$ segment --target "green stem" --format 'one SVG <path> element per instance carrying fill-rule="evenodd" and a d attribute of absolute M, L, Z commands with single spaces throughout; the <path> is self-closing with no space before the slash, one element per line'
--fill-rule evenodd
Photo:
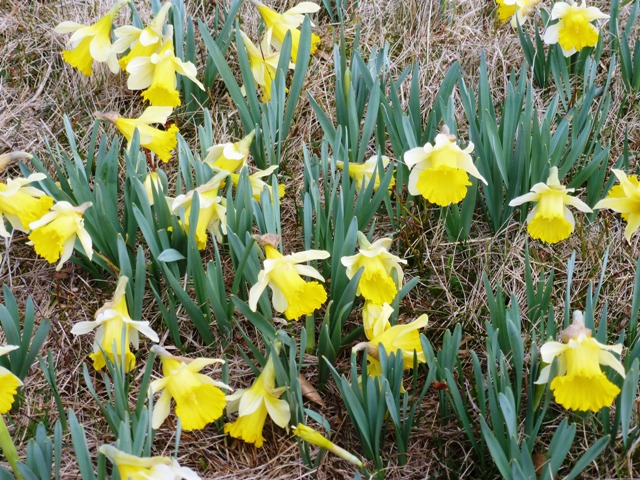
<path fill-rule="evenodd" d="M 313 315 L 307 315 L 305 322 L 305 328 L 307 336 L 306 352 L 312 354 L 315 350 L 315 319 Z"/>
<path fill-rule="evenodd" d="M 0 414 L 0 447 L 10 465 L 17 480 L 24 480 L 24 478 L 19 471 L 18 466 L 18 453 L 5 423 L 3 416 Z"/>

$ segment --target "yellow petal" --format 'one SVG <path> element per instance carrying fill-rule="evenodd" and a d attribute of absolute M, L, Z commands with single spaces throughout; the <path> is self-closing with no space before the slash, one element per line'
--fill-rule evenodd
<path fill-rule="evenodd" d="M 0 414 L 5 414 L 10 411 L 17 393 L 17 388 L 21 385 L 21 381 L 13 374 L 5 370 L 5 374 L 0 375 Z"/>

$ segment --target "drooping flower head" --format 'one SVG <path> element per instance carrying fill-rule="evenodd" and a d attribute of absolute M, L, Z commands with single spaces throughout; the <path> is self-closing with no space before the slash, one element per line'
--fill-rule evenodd
<path fill-rule="evenodd" d="M 569 237 L 573 230 L 575 225 L 574 217 L 567 205 L 573 206 L 582 212 L 589 213 L 593 211 L 586 204 L 577 198 L 570 195 L 575 189 L 566 187 L 559 182 L 557 167 L 551 167 L 547 183 L 540 182 L 534 185 L 529 193 L 520 196 L 510 201 L 509 205 L 515 207 L 527 202 L 537 202 L 536 206 L 532 209 L 527 218 L 528 226 L 528 231 L 532 238 L 541 240 L 547 243 L 556 243 Z"/>
<path fill-rule="evenodd" d="M 619 213 L 627 223 L 625 231 L 625 238 L 630 242 L 631 237 L 640 227 L 640 183 L 636 174 L 627 176 L 624 171 L 617 169 L 613 169 L 612 171 L 620 183 L 612 187 L 606 198 L 599 201 L 594 207 L 594 209 L 600 209 L 607 208 Z"/>
<path fill-rule="evenodd" d="M 184 62 L 175 56 L 172 38 L 172 28 L 168 27 L 168 36 L 159 51 L 148 56 L 138 56 L 131 59 L 125 70 L 130 74 L 126 85 L 131 90 L 144 90 L 142 97 L 153 106 L 162 106 L 175 107 L 181 104 L 179 93 L 176 88 L 177 84 L 176 74 L 184 75 L 204 91 L 204 86 L 196 79 L 197 71 L 196 66 L 191 62 Z"/>
<path fill-rule="evenodd" d="M 527 20 L 529 15 L 541 0 L 496 0 L 498 8 L 498 15 L 499 19 L 502 23 L 506 23 L 511 18 L 511 26 L 516 29 L 518 24 L 523 25 Z"/>
<path fill-rule="evenodd" d="M 254 81 L 262 90 L 262 101 L 268 102 L 271 97 L 271 85 L 276 77 L 277 67 L 280 59 L 280 55 L 279 51 L 272 51 L 271 44 L 272 29 L 268 29 L 265 34 L 259 48 L 255 46 L 251 40 L 244 32 L 240 31 L 244 46 L 247 52 Z M 291 62 L 288 67 L 292 69 L 296 66 Z M 242 87 L 244 93 L 246 86 Z"/>
<path fill-rule="evenodd" d="M 292 8 L 280 14 L 265 5 L 258 0 L 251 0 L 257 6 L 258 10 L 266 25 L 267 30 L 273 30 L 273 44 L 279 50 L 282 48 L 287 32 L 291 32 L 291 61 L 296 62 L 299 47 L 301 31 L 297 29 L 304 22 L 304 14 L 310 13 L 314 13 L 320 10 L 320 6 L 312 2 L 304 1 Z M 314 54 L 320 39 L 317 35 L 312 33 L 310 49 L 310 53 Z"/>
<path fill-rule="evenodd" d="M 597 7 L 587 7 L 584 0 L 579 6 L 574 0 L 569 0 L 566 2 L 562 1 L 554 4 L 551 14 L 551 20 L 558 20 L 558 22 L 548 27 L 544 35 L 544 42 L 548 44 L 554 44 L 559 43 L 565 57 L 570 56 L 586 47 L 593 47 L 598 43 L 599 31 L 591 22 L 595 20 L 609 18 L 609 16 L 600 11 Z"/>
<path fill-rule="evenodd" d="M 329 258 L 330 253 L 322 250 L 309 250 L 284 256 L 276 249 L 279 239 L 272 239 L 270 244 L 263 235 L 264 248 L 266 257 L 263 270 L 259 272 L 257 283 L 251 287 L 249 294 L 249 305 L 252 310 L 256 311 L 259 298 L 268 285 L 272 289 L 272 304 L 276 311 L 284 314 L 288 320 L 295 320 L 304 315 L 310 315 L 326 301 L 327 297 L 324 287 L 316 281 L 306 281 L 302 279 L 301 274 L 324 282 L 324 279 L 316 269 L 310 266 L 299 264 L 307 261 Z"/>
<path fill-rule="evenodd" d="M 130 48 L 130 52 L 119 60 L 119 64 L 122 70 L 126 70 L 128 64 L 133 58 L 140 57 L 149 57 L 158 51 L 162 45 L 164 24 L 168 13 L 171 8 L 171 2 L 165 2 L 149 25 L 142 29 L 129 25 L 114 29 L 116 40 L 113 47 L 118 51 L 122 52 Z"/>
<path fill-rule="evenodd" d="M 71 256 L 77 236 L 86 255 L 90 261 L 93 253 L 92 244 L 92 239 L 84 227 L 83 213 L 92 205 L 90 201 L 76 207 L 65 201 L 61 201 L 52 206 L 50 212 L 43 215 L 40 219 L 30 223 L 29 227 L 32 231 L 28 238 L 33 245 L 37 254 L 41 256 L 50 263 L 54 263 L 59 260 L 56 270 L 60 270 L 62 266 Z"/>
<path fill-rule="evenodd" d="M 102 113 L 96 112 L 96 117 L 103 121 L 107 121 L 115 125 L 118 129 L 125 137 L 130 145 L 136 129 L 139 131 L 140 145 L 152 151 L 164 162 L 168 162 L 171 157 L 171 151 L 175 149 L 177 144 L 177 134 L 179 130 L 177 126 L 173 124 L 166 130 L 161 130 L 150 125 L 153 124 L 165 124 L 173 109 L 170 107 L 157 107 L 151 106 L 146 108 L 140 117 L 136 118 L 125 118 L 114 112 Z"/>
<path fill-rule="evenodd" d="M 124 368 L 128 373 L 135 365 L 136 361 L 135 356 L 130 349 L 131 343 L 137 351 L 139 347 L 139 332 L 155 342 L 159 342 L 159 338 L 147 321 L 131 320 L 128 310 L 126 299 L 126 288 L 129 278 L 121 275 L 112 299 L 104 304 L 96 313 L 94 321 L 83 321 L 74 325 L 70 333 L 81 335 L 96 330 L 92 354 L 90 354 L 95 370 L 99 370 L 105 367 L 106 363 L 105 354 L 113 364 L 120 363 L 123 353 L 125 363 Z"/>
<path fill-rule="evenodd" d="M 369 158 L 368 160 L 361 164 L 353 163 L 349 163 L 348 168 L 349 177 L 353 179 L 355 183 L 357 191 L 359 192 L 366 189 L 375 173 L 375 177 L 373 191 L 377 191 L 380 185 L 381 176 L 384 175 L 384 172 L 377 172 L 378 160 L 378 155 Z M 380 156 L 383 167 L 386 168 L 390 162 L 389 156 Z M 344 162 L 340 161 L 336 161 L 337 169 L 344 170 Z M 388 186 L 389 191 L 395 184 L 395 179 L 392 178 Z"/>
<path fill-rule="evenodd" d="M 270 193 L 271 202 L 274 202 L 272 187 L 270 184 L 262 180 L 262 178 L 270 176 L 278 167 L 276 164 L 264 170 L 258 170 L 248 176 L 252 190 L 253 198 L 260 203 L 261 199 L 261 195 L 263 190 L 267 189 Z M 240 178 L 239 174 L 233 173 L 229 175 L 232 181 L 232 184 L 236 187 L 238 186 Z M 278 200 L 284 196 L 285 192 L 285 185 L 281 183 L 282 184 L 278 184 Z"/>
<path fill-rule="evenodd" d="M 535 383 L 540 384 L 548 383 L 553 359 L 558 358 L 557 375 L 551 382 L 550 387 L 554 394 L 555 400 L 564 407 L 571 410 L 596 412 L 603 408 L 612 404 L 616 396 L 620 393 L 620 389 L 608 379 L 605 373 L 601 370 L 600 365 L 609 366 L 624 378 L 625 372 L 623 365 L 611 352 L 621 355 L 622 343 L 610 346 L 601 344 L 592 337 L 592 333 L 590 329 L 585 328 L 582 312 L 575 311 L 573 323 L 560 334 L 562 342 L 550 341 L 544 344 L 540 350 L 542 361 L 549 364 L 541 370 L 539 378 Z"/>
<path fill-rule="evenodd" d="M 410 194 L 416 196 L 421 195 L 429 201 L 440 206 L 447 206 L 453 203 L 457 203 L 464 199 L 467 193 L 467 188 L 471 185 L 468 175 L 472 175 L 484 183 L 488 184 L 476 168 L 470 155 L 474 147 L 471 141 L 463 151 L 455 142 L 456 138 L 450 134 L 448 129 L 445 125 L 440 133 L 436 137 L 434 146 L 428 143 L 423 147 L 414 148 L 404 153 L 404 161 L 410 169 L 408 188 Z"/>
<path fill-rule="evenodd" d="M 362 467 L 362 463 L 360 459 L 351 453 L 336 445 L 317 431 L 301 423 L 293 428 L 294 435 L 306 442 L 327 450 L 347 461 L 360 467 Z"/>
<path fill-rule="evenodd" d="M 175 356 L 155 344 L 151 350 L 159 356 L 162 364 L 163 378 L 153 381 L 150 386 L 151 395 L 163 391 L 154 407 L 152 415 L 152 427 L 158 430 L 170 413 L 172 398 L 175 403 L 175 413 L 181 422 L 182 429 L 187 431 L 203 429 L 206 425 L 221 417 L 227 403 L 225 395 L 220 388 L 231 390 L 227 385 L 199 372 L 206 366 L 225 363 L 220 359 L 201 358 L 191 359 Z"/>
<path fill-rule="evenodd" d="M 377 304 L 392 303 L 403 280 L 403 273 L 401 263 L 406 264 L 407 262 L 395 255 L 391 254 L 388 250 L 392 242 L 392 238 L 382 238 L 371 244 L 362 232 L 358 232 L 359 252 L 352 256 L 342 258 L 341 263 L 347 268 L 346 275 L 350 280 L 362 268 L 364 269 L 359 281 L 357 294 L 362 296 L 367 300 Z M 393 272 L 395 272 L 397 280 L 393 279 Z"/>
<path fill-rule="evenodd" d="M 157 456 L 153 457 L 140 457 L 125 453 L 110 445 L 102 445 L 99 449 L 100 453 L 108 458 L 114 465 L 118 472 L 121 480 L 200 480 L 198 474 L 189 468 L 180 466 L 176 460 L 168 457 Z"/>
<path fill-rule="evenodd" d="M 121 0 L 99 20 L 95 24 L 87 26 L 71 21 L 64 21 L 55 28 L 56 33 L 67 33 L 74 32 L 69 41 L 72 49 L 63 51 L 62 55 L 65 62 L 74 67 L 87 76 L 91 76 L 93 63 L 94 60 L 101 63 L 106 62 L 111 72 L 116 74 L 119 70 L 117 56 L 123 50 L 117 51 L 113 46 L 111 40 L 111 31 L 115 15 L 129 1 Z"/>
<path fill-rule="evenodd" d="M 227 396 L 227 413 L 238 413 L 237 419 L 233 422 L 225 423 L 224 432 L 234 437 L 253 444 L 258 448 L 265 442 L 262 433 L 267 413 L 274 423 L 282 428 L 286 428 L 290 420 L 291 415 L 288 401 L 279 398 L 287 387 L 276 388 L 276 381 L 275 370 L 272 357 L 270 356 L 262 372 L 248 389 L 242 389 L 231 395 Z"/>
<path fill-rule="evenodd" d="M 379 304 L 369 301 L 365 301 L 362 312 L 363 320 L 363 327 L 367 339 L 372 339 L 380 335 L 389 328 L 391 327 L 389 319 L 393 313 L 393 308 L 387 303 Z"/>
<path fill-rule="evenodd" d="M 6 183 L 0 183 L 0 236 L 5 237 L 11 236 L 6 229 L 3 217 L 11 224 L 13 229 L 25 232 L 29 231 L 29 225 L 44 216 L 49 210 L 55 201 L 44 193 L 44 192 L 28 184 L 45 179 L 46 175 L 42 173 L 34 173 L 25 178 L 21 177 L 12 179 L 8 179 Z"/>
<path fill-rule="evenodd" d="M 184 211 L 184 230 L 189 233 L 190 226 L 191 208 L 194 195 L 197 194 L 199 199 L 199 204 L 198 221 L 195 232 L 197 245 L 200 250 L 206 248 L 208 233 L 215 236 L 220 244 L 223 240 L 223 235 L 226 235 L 227 229 L 226 207 L 224 203 L 224 199 L 219 194 L 219 188 L 222 181 L 227 175 L 227 172 L 221 172 L 216 175 L 206 183 L 184 194 L 180 195 L 174 199 L 171 208 L 173 214 L 177 216 L 182 208 Z"/>
<path fill-rule="evenodd" d="M 5 414 L 10 411 L 14 402 L 18 387 L 22 386 L 23 382 L 14 374 L 9 370 L 0 366 L 0 414 Z M 19 348 L 18 346 L 8 345 L 0 346 L 0 356 L 6 355 L 8 353 Z"/>
<path fill-rule="evenodd" d="M 154 199 L 153 194 L 154 188 L 158 195 L 159 194 L 162 195 L 164 191 L 163 183 L 160 177 L 156 171 L 152 171 L 147 174 L 143 183 L 144 188 L 150 205 L 154 205 Z"/>
<path fill-rule="evenodd" d="M 239 141 L 234 143 L 229 142 L 222 144 L 217 144 L 212 146 L 207 149 L 207 154 L 203 161 L 214 169 L 225 170 L 231 173 L 235 173 L 245 164 L 250 152 L 250 147 L 255 135 L 255 129 Z"/>

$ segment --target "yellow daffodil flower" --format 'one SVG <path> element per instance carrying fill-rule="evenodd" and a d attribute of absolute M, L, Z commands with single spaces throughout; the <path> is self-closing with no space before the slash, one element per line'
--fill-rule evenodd
<path fill-rule="evenodd" d="M 316 281 L 306 281 L 302 279 L 301 274 L 324 282 L 322 275 L 314 267 L 298 264 L 309 261 L 329 258 L 330 253 L 322 250 L 309 250 L 283 256 L 272 244 L 264 244 L 266 257 L 264 264 L 264 269 L 259 272 L 257 283 L 251 287 L 249 294 L 249 307 L 256 312 L 258 300 L 268 285 L 272 291 L 272 301 L 274 309 L 280 313 L 284 312 L 285 317 L 289 320 L 296 320 L 303 315 L 309 315 L 322 306 L 327 298 L 324 287 Z"/>
<path fill-rule="evenodd" d="M 394 310 L 388 303 L 379 304 L 369 301 L 365 301 L 362 313 L 363 319 L 363 325 L 366 337 L 372 339 L 380 335 L 389 328 L 391 327 L 389 320 Z"/>
<path fill-rule="evenodd" d="M 593 47 L 598 43 L 599 31 L 591 22 L 595 20 L 609 18 L 609 16 L 600 11 L 597 7 L 587 7 L 584 0 L 579 6 L 574 0 L 569 0 L 566 2 L 558 2 L 554 4 L 551 14 L 551 20 L 558 20 L 558 22 L 548 27 L 544 35 L 544 42 L 548 44 L 554 44 L 559 43 L 565 57 L 570 56 L 586 47 Z"/>
<path fill-rule="evenodd" d="M 122 70 L 126 70 L 128 64 L 133 58 L 140 57 L 149 57 L 158 51 L 162 45 L 164 24 L 168 13 L 171 8 L 171 2 L 165 2 L 149 25 L 142 29 L 129 25 L 121 27 L 115 29 L 114 33 L 116 37 L 114 44 L 114 48 L 118 51 L 123 52 L 127 49 L 130 49 L 129 53 L 118 61 Z"/>
<path fill-rule="evenodd" d="M 9 370 L 0 366 L 0 414 L 5 414 L 10 411 L 17 393 L 18 387 L 22 386 L 23 382 Z M 0 346 L 0 356 L 6 355 L 10 352 L 19 348 L 18 346 L 6 345 L 4 346 Z"/>
<path fill-rule="evenodd" d="M 559 181 L 557 167 L 551 167 L 547 183 L 538 183 L 534 185 L 529 193 L 518 197 L 510 201 L 509 205 L 513 207 L 528 202 L 538 202 L 527 217 L 528 231 L 532 238 L 548 243 L 556 243 L 569 237 L 573 230 L 575 223 L 573 215 L 566 205 L 573 206 L 582 212 L 589 213 L 593 211 L 586 204 L 577 198 L 570 195 L 575 189 L 564 187 Z"/>
<path fill-rule="evenodd" d="M 249 179 L 254 199 L 259 202 L 261 201 L 261 194 L 264 189 L 267 189 L 270 193 L 270 197 L 272 202 L 274 201 L 272 189 L 271 185 L 261 179 L 272 174 L 279 166 L 275 165 L 263 170 L 259 170 L 249 175 Z M 278 184 L 278 200 L 284 196 L 285 192 L 285 184 Z M 232 173 L 230 177 L 234 186 L 237 187 L 241 175 Z"/>
<path fill-rule="evenodd" d="M 136 118 L 125 118 L 114 112 L 102 113 L 96 112 L 96 117 L 103 121 L 107 121 L 115 125 L 118 129 L 125 137 L 130 145 L 132 139 L 136 128 L 139 133 L 140 145 L 152 151 L 164 162 L 168 162 L 171 157 L 171 151 L 175 149 L 177 144 L 177 134 L 179 130 L 177 126 L 173 124 L 166 130 L 160 130 L 149 125 L 154 123 L 165 124 L 173 109 L 170 107 L 157 107 L 151 106 L 146 108 L 140 117 Z"/>
<path fill-rule="evenodd" d="M 244 32 L 240 31 L 249 60 L 254 81 L 262 90 L 262 101 L 268 102 L 271 97 L 271 85 L 276 76 L 277 67 L 279 62 L 280 56 L 279 52 L 273 52 L 271 48 L 271 38 L 272 32 L 270 28 L 265 34 L 259 48 L 255 46 L 251 40 Z M 290 63 L 289 68 L 295 68 L 294 64 Z M 243 94 L 246 87 L 242 86 Z"/>
<path fill-rule="evenodd" d="M 170 36 L 173 28 L 169 27 L 169 36 L 158 52 L 146 57 L 139 56 L 131 59 L 125 70 L 130 74 L 126 85 L 131 90 L 144 90 L 142 95 L 143 99 L 149 101 L 152 106 L 162 106 L 175 107 L 181 104 L 179 93 L 176 88 L 177 84 L 176 73 L 187 77 L 204 91 L 204 86 L 196 79 L 197 71 L 196 66 L 191 62 L 184 62 L 175 56 L 173 42 Z"/>
<path fill-rule="evenodd" d="M 164 188 L 160 177 L 156 171 L 152 171 L 147 174 L 143 183 L 144 188 L 150 205 L 154 205 L 153 191 L 154 187 L 158 195 L 162 195 L 164 191 Z"/>
<path fill-rule="evenodd" d="M 389 238 L 382 238 L 371 244 L 363 233 L 358 232 L 359 252 L 355 255 L 341 258 L 341 263 L 347 268 L 346 275 L 350 280 L 362 267 L 364 269 L 359 282 L 357 294 L 362 296 L 367 300 L 378 304 L 391 303 L 397 294 L 398 288 L 402 285 L 403 273 L 401 263 L 406 264 L 406 261 L 392 254 L 388 250 L 393 240 Z M 393 279 L 392 272 L 396 272 L 397 280 Z"/>
<path fill-rule="evenodd" d="M 71 256 L 77 236 L 86 255 L 90 261 L 93 253 L 92 244 L 92 239 L 84 227 L 83 213 L 93 204 L 88 202 L 76 207 L 65 201 L 61 201 L 51 207 L 51 211 L 35 221 L 30 223 L 29 227 L 32 231 L 28 238 L 33 245 L 36 253 L 46 259 L 50 264 L 60 260 L 55 270 L 60 270 L 62 266 Z"/>
<path fill-rule="evenodd" d="M 496 0 L 498 8 L 498 15 L 499 19 L 502 23 L 506 23 L 511 18 L 511 26 L 516 29 L 518 24 L 523 25 L 527 20 L 529 15 L 541 0 Z"/>
<path fill-rule="evenodd" d="M 593 339 L 591 330 L 584 326 L 582 312 L 575 311 L 572 325 L 561 333 L 563 343 L 552 341 L 545 343 L 540 350 L 542 361 L 549 364 L 542 369 L 536 384 L 543 384 L 548 383 L 551 370 L 551 364 L 554 358 L 558 358 L 558 371 L 556 376 L 551 382 L 550 387 L 557 402 L 567 409 L 581 411 L 591 411 L 596 412 L 607 406 L 611 406 L 616 396 L 620 393 L 620 389 L 608 379 L 605 373 L 601 370 L 600 365 L 609 366 L 624 378 L 625 372 L 623 365 L 611 352 L 621 355 L 622 344 L 604 345 Z"/>
<path fill-rule="evenodd" d="M 34 173 L 25 178 L 21 178 L 8 179 L 6 183 L 0 183 L 0 236 L 5 237 L 11 236 L 6 229 L 3 217 L 9 222 L 14 230 L 19 230 L 25 232 L 29 230 L 28 226 L 45 215 L 54 203 L 53 199 L 40 190 L 28 184 L 45 179 L 47 175 L 40 173 Z"/>
<path fill-rule="evenodd" d="M 327 450 L 345 460 L 362 468 L 362 463 L 360 459 L 344 449 L 336 445 L 314 429 L 303 424 L 300 423 L 293 428 L 293 433 L 299 438 L 308 443 Z"/>
<path fill-rule="evenodd" d="M 187 233 L 190 227 L 191 206 L 194 194 L 198 194 L 199 202 L 199 211 L 198 222 L 196 226 L 196 239 L 197 245 L 200 250 L 206 248 L 207 242 L 207 232 L 215 236 L 220 244 L 223 240 L 223 235 L 226 235 L 227 229 L 226 207 L 224 204 L 224 199 L 219 194 L 219 188 L 222 181 L 228 174 L 224 172 L 219 173 L 206 183 L 185 194 L 181 194 L 173 200 L 171 207 L 172 213 L 177 216 L 180 212 L 180 208 L 184 210 L 184 228 Z"/>
<path fill-rule="evenodd" d="M 69 41 L 72 49 L 63 51 L 62 55 L 65 62 L 76 68 L 86 76 L 91 76 L 93 61 L 106 62 L 111 72 L 116 74 L 119 70 L 117 54 L 124 50 L 117 51 L 113 46 L 111 40 L 111 31 L 115 15 L 128 1 L 124 0 L 119 2 L 110 10 L 95 24 L 87 26 L 71 21 L 66 21 L 59 24 L 54 30 L 58 33 L 67 33 L 74 32 Z"/>
<path fill-rule="evenodd" d="M 93 347 L 93 353 L 89 355 L 93 361 L 93 365 L 96 371 L 106 366 L 105 353 L 112 363 L 119 363 L 124 351 L 125 371 L 130 371 L 136 364 L 135 356 L 130 349 L 130 342 L 137 351 L 139 347 L 139 332 L 156 342 L 160 339 L 150 326 L 148 321 L 139 321 L 131 319 L 128 311 L 126 299 L 126 288 L 128 281 L 128 277 L 122 275 L 119 279 L 112 299 L 104 304 L 95 314 L 95 320 L 79 322 L 73 326 L 71 333 L 75 335 L 87 334 L 95 329 L 96 331 Z"/>
<path fill-rule="evenodd" d="M 125 480 L 177 480 L 181 479 L 188 480 L 201 480 L 197 473 L 190 469 L 179 465 L 176 460 L 168 457 L 154 456 L 156 457 L 138 457 L 121 451 L 110 445 L 103 445 L 99 448 L 99 452 L 106 457 L 113 463 L 119 474 L 120 479 Z"/>
<path fill-rule="evenodd" d="M 207 149 L 207 154 L 203 161 L 213 168 L 220 170 L 225 170 L 233 174 L 241 168 L 248 158 L 251 144 L 255 136 L 255 129 L 239 141 L 234 143 L 229 142 L 222 144 L 217 144 Z"/>
<path fill-rule="evenodd" d="M 435 139 L 435 146 L 428 143 L 423 147 L 414 148 L 404 154 L 405 163 L 410 169 L 408 188 L 410 194 L 416 196 L 421 195 L 429 201 L 440 206 L 447 206 L 453 203 L 457 203 L 464 199 L 467 193 L 467 187 L 471 185 L 468 177 L 469 173 L 487 185 L 485 180 L 474 165 L 470 154 L 474 147 L 471 141 L 463 151 L 455 142 L 456 138 L 449 134 L 449 129 L 445 126 Z"/>
<path fill-rule="evenodd" d="M 158 429 L 169 415 L 172 398 L 175 402 L 175 414 L 180 419 L 183 430 L 199 430 L 221 417 L 227 404 L 226 396 L 220 389 L 232 390 L 225 384 L 198 372 L 207 366 L 224 363 L 224 360 L 218 359 L 203 358 L 189 359 L 172 355 L 161 347 L 154 345 L 151 350 L 160 357 L 163 371 L 163 378 L 153 381 L 150 386 L 151 395 L 163 391 L 154 407 L 152 415 L 152 429 Z"/>
<path fill-rule="evenodd" d="M 600 209 L 607 208 L 621 214 L 622 218 L 628 223 L 625 230 L 625 238 L 629 241 L 634 233 L 640 228 L 640 183 L 636 175 L 631 175 L 627 176 L 624 171 L 617 169 L 613 169 L 612 171 L 620 183 L 612 187 L 606 198 L 599 201 L 594 207 L 594 209 Z"/>
<path fill-rule="evenodd" d="M 253 444 L 258 448 L 264 444 L 264 438 L 262 434 L 265 421 L 268 413 L 274 423 L 282 428 L 286 428 L 290 420 L 291 414 L 288 402 L 279 398 L 287 387 L 276 388 L 275 370 L 272 358 L 270 356 L 264 368 L 250 388 L 242 389 L 231 395 L 227 396 L 227 413 L 239 413 L 235 422 L 225 423 L 224 432 L 234 437 Z"/>
<path fill-rule="evenodd" d="M 378 157 L 377 155 L 370 158 L 362 164 L 352 163 L 348 163 L 349 177 L 354 180 L 358 192 L 364 190 L 369 184 L 375 173 L 375 177 L 373 190 L 375 191 L 379 188 L 381 178 L 384 172 L 380 173 L 376 172 L 378 164 Z M 385 169 L 391 160 L 386 156 L 381 156 L 382 165 Z M 344 170 L 344 162 L 340 161 L 336 161 L 337 169 Z M 395 179 L 392 178 L 388 186 L 389 191 L 395 184 Z"/>
<path fill-rule="evenodd" d="M 300 30 L 297 28 L 304 22 L 304 14 L 310 13 L 314 13 L 320 10 L 320 6 L 312 2 L 304 1 L 281 14 L 278 13 L 257 0 L 251 0 L 258 10 L 266 25 L 266 28 L 273 30 L 273 43 L 276 48 L 280 50 L 286 36 L 287 32 L 291 32 L 291 58 L 293 62 L 296 62 L 300 39 Z M 314 54 L 320 39 L 317 35 L 312 33 L 310 53 Z"/>

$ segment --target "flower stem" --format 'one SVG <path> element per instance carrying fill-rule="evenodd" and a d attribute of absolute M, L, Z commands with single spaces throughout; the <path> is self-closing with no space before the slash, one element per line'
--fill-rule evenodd
<path fill-rule="evenodd" d="M 313 315 L 307 315 L 305 322 L 305 328 L 307 336 L 306 353 L 313 353 L 315 350 L 315 319 Z"/>
<path fill-rule="evenodd" d="M 18 454 L 16 448 L 10 435 L 2 415 L 0 415 L 0 447 L 10 465 L 17 480 L 24 480 L 24 478 L 21 474 L 18 468 Z"/>

